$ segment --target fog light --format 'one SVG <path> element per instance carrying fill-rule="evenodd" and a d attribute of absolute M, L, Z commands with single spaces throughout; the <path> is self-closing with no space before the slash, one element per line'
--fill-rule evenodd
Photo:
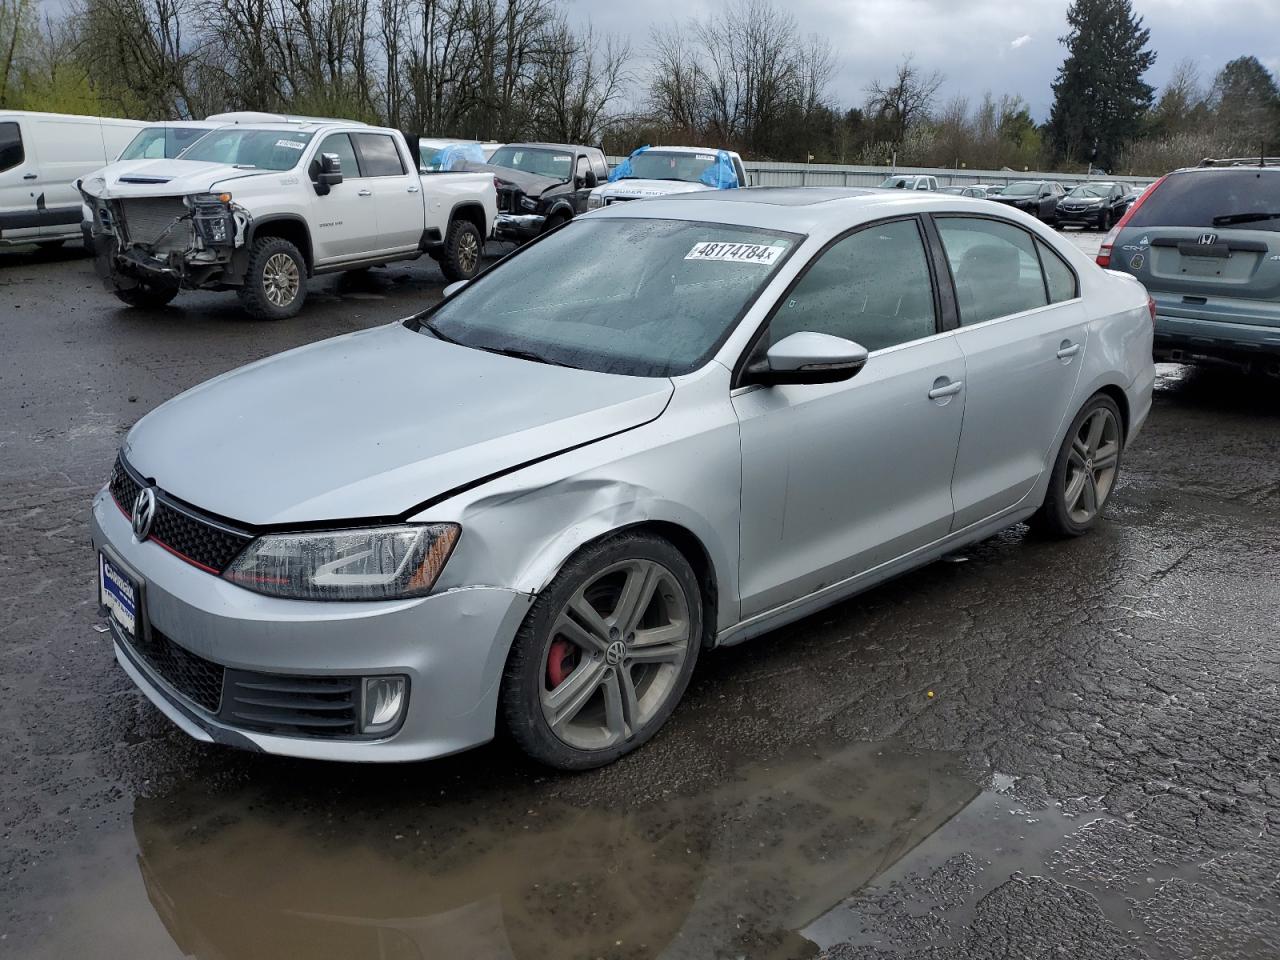
<path fill-rule="evenodd" d="M 407 679 L 402 676 L 372 677 L 363 679 L 361 719 L 361 733 L 368 734 L 386 733 L 399 726 L 407 701 Z"/>
<path fill-rule="evenodd" d="M 209 227 L 212 242 L 225 242 L 227 238 L 227 223 L 225 219 L 218 219 L 210 222 Z"/>

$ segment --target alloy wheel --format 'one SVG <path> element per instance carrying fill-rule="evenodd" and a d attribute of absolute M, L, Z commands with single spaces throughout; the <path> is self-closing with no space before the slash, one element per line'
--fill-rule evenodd
<path fill-rule="evenodd" d="M 1120 426 L 1112 411 L 1104 407 L 1096 410 L 1084 420 L 1074 438 L 1068 456 L 1064 497 L 1067 513 L 1074 522 L 1085 525 L 1101 511 L 1114 484 L 1120 453 Z"/>
<path fill-rule="evenodd" d="M 561 742 L 580 750 L 605 750 L 636 735 L 664 706 L 676 687 L 692 641 L 689 600 L 676 576 L 662 564 L 648 559 L 631 559 L 612 564 L 582 585 L 560 611 L 547 638 L 542 656 L 541 708 L 549 728 Z"/>
<path fill-rule="evenodd" d="M 263 282 L 264 292 L 270 303 L 277 307 L 285 307 L 292 303 L 297 296 L 300 284 L 300 274 L 298 266 L 292 257 L 284 253 L 276 253 L 269 257 L 263 268 Z"/>
<path fill-rule="evenodd" d="M 457 255 L 458 265 L 464 273 L 470 273 L 476 268 L 480 256 L 479 243 L 475 235 L 469 232 L 465 232 L 459 237 Z"/>

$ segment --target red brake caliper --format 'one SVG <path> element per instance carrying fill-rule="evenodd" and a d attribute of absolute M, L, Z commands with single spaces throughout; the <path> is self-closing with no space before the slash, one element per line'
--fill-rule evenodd
<path fill-rule="evenodd" d="M 575 645 L 564 639 L 557 639 L 552 642 L 549 652 L 547 664 L 547 681 L 550 689 L 554 689 L 570 675 L 577 664 L 579 650 Z"/>

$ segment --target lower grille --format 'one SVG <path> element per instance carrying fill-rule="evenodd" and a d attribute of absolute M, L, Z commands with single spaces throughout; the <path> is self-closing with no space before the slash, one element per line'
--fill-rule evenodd
<path fill-rule="evenodd" d="M 128 641 L 131 647 L 146 663 L 178 693 L 210 714 L 217 714 L 221 705 L 224 674 L 224 668 L 182 648 L 164 634 L 152 628 L 149 639 Z"/>
<path fill-rule="evenodd" d="M 189 212 L 182 198 L 176 197 L 127 199 L 120 201 L 125 236 L 129 242 L 140 244 L 157 252 L 183 252 L 193 245 L 193 229 Z"/>
<path fill-rule="evenodd" d="M 227 674 L 226 699 L 220 719 L 232 726 L 268 733 L 336 737 L 351 737 L 357 733 L 357 719 L 359 679 L 355 677 L 309 676 L 290 676 L 229 670 Z"/>

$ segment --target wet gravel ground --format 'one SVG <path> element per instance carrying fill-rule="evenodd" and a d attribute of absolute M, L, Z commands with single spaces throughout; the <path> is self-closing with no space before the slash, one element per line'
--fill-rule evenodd
<path fill-rule="evenodd" d="M 1104 525 L 1079 542 L 1043 543 L 1018 526 L 969 551 L 752 643 L 708 657 L 668 728 L 642 751 L 603 771 L 563 778 L 530 767 L 502 742 L 444 761 L 389 768 L 324 765 L 241 754 L 190 742 L 153 709 L 116 666 L 97 622 L 87 508 L 127 427 L 159 402 L 219 372 L 291 346 L 398 318 L 438 296 L 443 280 L 430 260 L 323 282 L 300 318 L 272 325 L 245 320 L 231 294 L 186 295 L 165 312 L 126 311 L 98 287 L 87 258 L 67 253 L 0 256 L 0 928 L 0 955 L 20 957 L 670 957 L 987 958 L 1273 958 L 1280 955 L 1280 589 L 1280 383 L 1162 366 L 1153 416 L 1126 461 Z M 1072 234 L 1087 249 L 1097 234 Z"/>

